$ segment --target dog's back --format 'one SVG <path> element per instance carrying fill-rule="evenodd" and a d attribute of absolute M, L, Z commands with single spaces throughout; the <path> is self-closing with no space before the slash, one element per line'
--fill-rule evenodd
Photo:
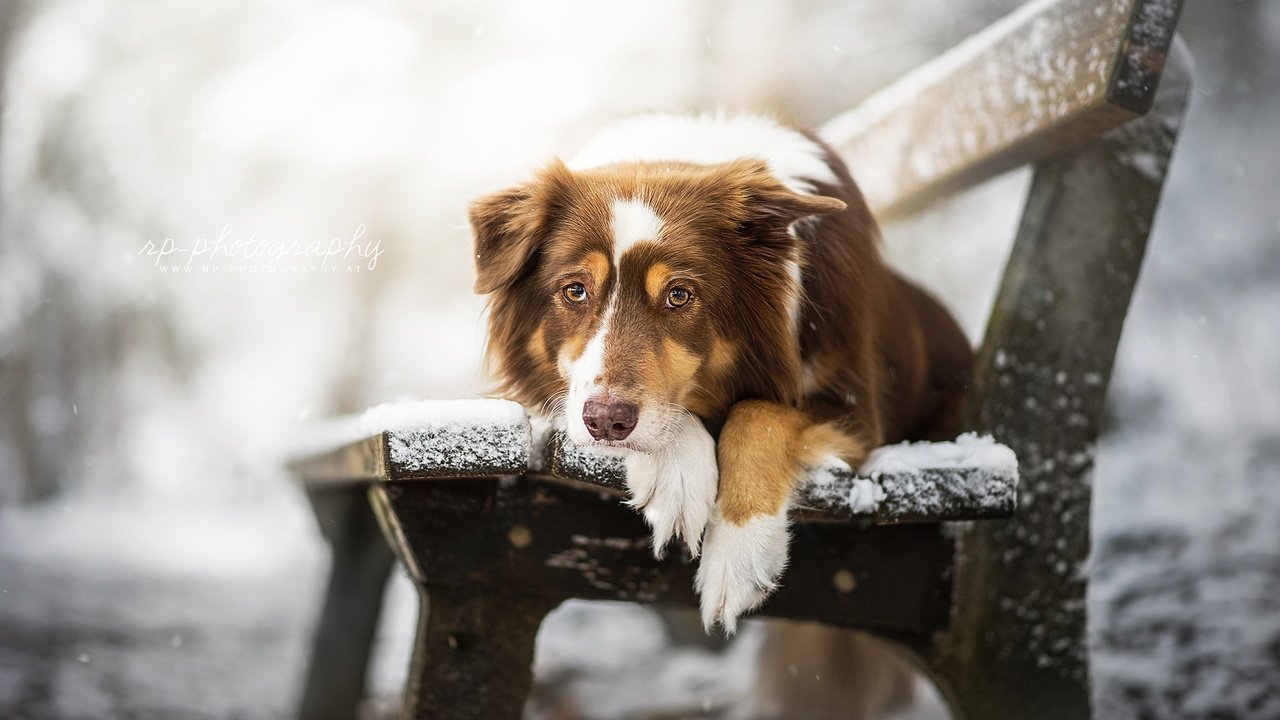
<path fill-rule="evenodd" d="M 873 377 L 879 432 L 874 434 L 874 444 L 916 440 L 946 440 L 958 434 L 973 356 L 968 339 L 949 312 L 934 297 L 884 264 L 879 253 L 880 232 L 845 164 L 829 147 L 822 145 L 839 183 L 818 189 L 847 203 L 847 211 L 819 218 L 804 281 L 814 309 L 801 337 L 810 374 L 810 404 L 823 395 L 847 394 Z M 738 705 L 736 716 L 753 720 L 808 719 L 874 720 L 912 704 L 918 675 L 906 659 L 889 643 L 863 633 L 807 623 L 770 621 L 760 659 L 759 676 L 751 694 Z M 851 322 L 862 326 L 863 332 L 849 332 Z M 839 413 L 845 405 L 836 402 L 833 413 Z M 868 342 L 870 351 L 856 345 Z"/>
<path fill-rule="evenodd" d="M 973 353 L 963 332 L 947 310 L 934 297 L 887 266 L 880 255 L 880 230 L 842 158 L 815 136 L 809 137 L 820 146 L 837 182 L 818 184 L 818 192 L 841 199 L 848 206 L 844 212 L 816 217 L 807 232 L 810 238 L 804 282 L 810 310 L 799 332 L 804 350 L 809 394 L 814 397 L 856 395 L 860 388 L 875 389 L 861 399 L 872 445 L 910 440 L 951 439 L 958 428 L 960 407 L 968 380 Z"/>

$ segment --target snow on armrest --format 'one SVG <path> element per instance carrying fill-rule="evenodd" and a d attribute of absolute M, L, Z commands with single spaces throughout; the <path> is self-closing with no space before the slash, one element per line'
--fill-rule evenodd
<path fill-rule="evenodd" d="M 801 509 L 849 517 L 868 517 L 881 524 L 969 520 L 1010 516 L 1016 508 L 1018 476 L 1017 460 L 1012 450 L 989 437 L 966 432 L 953 442 L 926 442 L 904 443 L 878 448 L 855 474 L 846 467 L 821 468 L 811 472 L 809 485 L 801 489 L 796 505 Z"/>

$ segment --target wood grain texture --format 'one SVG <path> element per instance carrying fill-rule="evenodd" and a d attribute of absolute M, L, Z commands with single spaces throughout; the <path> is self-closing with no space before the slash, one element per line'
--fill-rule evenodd
<path fill-rule="evenodd" d="M 651 531 L 638 513 L 611 497 L 526 477 L 508 480 L 477 478 L 430 482 L 394 481 L 379 485 L 379 513 L 392 517 L 398 530 L 390 537 L 408 567 L 421 569 L 411 575 L 432 594 L 435 587 L 456 588 L 477 595 L 624 600 L 680 607 L 698 607 L 692 578 L 697 564 L 673 554 L 664 560 L 655 560 L 650 545 Z M 871 628 L 921 641 L 946 624 L 950 603 L 949 571 L 954 553 L 951 539 L 936 525 L 865 528 L 824 522 L 794 528 L 791 561 L 779 591 L 770 598 L 759 614 L 798 619 L 810 619 L 848 627 Z"/>
<path fill-rule="evenodd" d="M 288 463 L 288 469 L 292 474 L 310 488 L 323 485 L 340 485 L 384 479 L 388 477 L 385 433 L 296 459 Z"/>
<path fill-rule="evenodd" d="M 861 106 L 828 122 L 819 132 L 843 155 L 876 215 L 882 220 L 910 213 L 942 195 L 968 187 L 1013 168 L 1068 150 L 1146 112 L 1151 107 L 1183 0 L 1035 0 L 867 100 Z"/>
<path fill-rule="evenodd" d="M 558 605 L 560 600 L 500 591 L 477 593 L 466 587 L 435 586 L 419 587 L 420 599 L 419 625 L 399 717 L 403 720 L 493 720 L 503 718 L 520 718 L 533 680 L 532 667 L 536 635 L 543 617 Z"/>

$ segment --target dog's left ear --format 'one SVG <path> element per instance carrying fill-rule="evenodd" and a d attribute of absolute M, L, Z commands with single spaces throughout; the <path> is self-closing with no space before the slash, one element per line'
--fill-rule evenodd
<path fill-rule="evenodd" d="M 752 220 L 763 220 L 776 219 L 789 223 L 811 215 L 835 213 L 846 209 L 847 204 L 839 199 L 820 195 L 806 195 L 795 193 L 775 181 L 775 187 L 753 191 L 750 208 Z"/>
<path fill-rule="evenodd" d="M 570 173 L 559 160 L 555 160 L 532 181 L 476 200 L 470 207 L 469 217 L 474 237 L 474 256 L 477 274 L 474 290 L 479 294 L 486 294 L 512 284 L 532 267 L 552 220 L 563 204 L 566 185 L 571 179 Z"/>
<path fill-rule="evenodd" d="M 743 160 L 730 164 L 725 170 L 726 177 L 722 179 L 726 187 L 733 188 L 737 207 L 736 213 L 745 229 L 750 230 L 761 226 L 782 227 L 807 216 L 838 212 L 847 208 L 846 203 L 836 198 L 819 195 L 809 195 L 797 193 L 786 187 L 773 176 L 764 162 L 757 160 Z"/>

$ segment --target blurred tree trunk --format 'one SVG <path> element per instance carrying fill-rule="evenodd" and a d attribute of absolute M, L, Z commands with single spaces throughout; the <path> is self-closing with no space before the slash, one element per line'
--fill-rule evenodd
<path fill-rule="evenodd" d="M 0 401 L 4 408 L 0 417 L 0 461 L 6 465 L 5 474 L 0 476 L 0 507 L 15 498 L 24 495 L 25 477 L 25 465 L 14 462 L 22 452 L 22 446 L 28 438 L 29 423 L 13 423 L 20 411 L 13 409 L 13 386 L 17 385 L 16 378 L 26 374 L 28 368 L 20 367 L 19 359 L 14 356 L 10 344 L 0 335 Z M 21 3 L 16 0 L 3 0 L 0 4 L 0 158 L 4 157 L 5 117 L 10 50 L 20 16 Z M 4 198 L 0 196 L 0 258 L 11 249 L 7 230 Z"/>
<path fill-rule="evenodd" d="M 0 0 L 0 157 L 3 157 L 4 143 L 4 117 L 8 70 L 10 49 L 12 39 L 16 33 L 16 29 L 23 4 L 20 0 Z M 6 239 L 0 229 L 0 249 L 4 246 Z M 0 203 L 0 223 L 4 222 L 3 203 Z"/>
<path fill-rule="evenodd" d="M 85 129 L 95 124 L 90 93 L 80 92 L 53 99 L 35 137 L 22 140 L 34 143 L 38 161 L 27 176 L 14 178 L 2 189 L 5 212 L 0 217 L 0 281 L 4 281 L 0 333 L 0 505 L 46 501 L 66 489 L 100 480 L 121 481 L 137 469 L 125 444 L 136 439 L 127 434 L 138 427 L 132 418 L 138 392 L 121 379 L 134 360 L 146 367 L 144 381 L 150 390 L 178 385 L 190 367 L 179 318 L 151 298 L 105 294 L 86 281 L 87 266 L 76 267 L 48 251 L 45 233 L 26 202 L 51 203 L 65 213 L 78 213 L 73 226 L 90 243 L 119 202 L 109 172 L 98 156 L 84 150 Z M 15 44 L 36 14 L 52 7 L 23 0 L 0 0 L 0 83 L 4 79 Z M 84 79 L 89 85 L 114 72 L 106 46 L 97 45 L 96 76 Z"/>
<path fill-rule="evenodd" d="M 0 280 L 8 284 L 3 300 L 7 305 L 0 339 L 0 505 L 46 500 L 83 477 L 93 462 L 94 434 L 115 426 L 107 399 L 112 391 L 111 381 L 129 325 L 118 308 L 100 298 L 87 297 L 78 283 L 63 270 L 50 266 L 32 246 L 33 240 L 13 202 L 29 188 L 5 186 L 0 190 L 0 262 L 5 264 Z M 58 122 L 42 128 L 40 142 L 47 160 L 38 177 L 14 182 L 38 182 L 61 193 L 75 194 L 79 165 L 67 158 L 67 148 L 74 147 L 75 123 Z M 12 54 L 16 42 L 36 6 L 22 0 L 0 0 L 0 117 L 4 116 Z M 8 155 L 4 123 L 0 122 L 0 151 Z M 83 422 L 86 410 L 99 422 Z M 61 118 L 70 117 L 74 108 L 69 104 Z"/>

